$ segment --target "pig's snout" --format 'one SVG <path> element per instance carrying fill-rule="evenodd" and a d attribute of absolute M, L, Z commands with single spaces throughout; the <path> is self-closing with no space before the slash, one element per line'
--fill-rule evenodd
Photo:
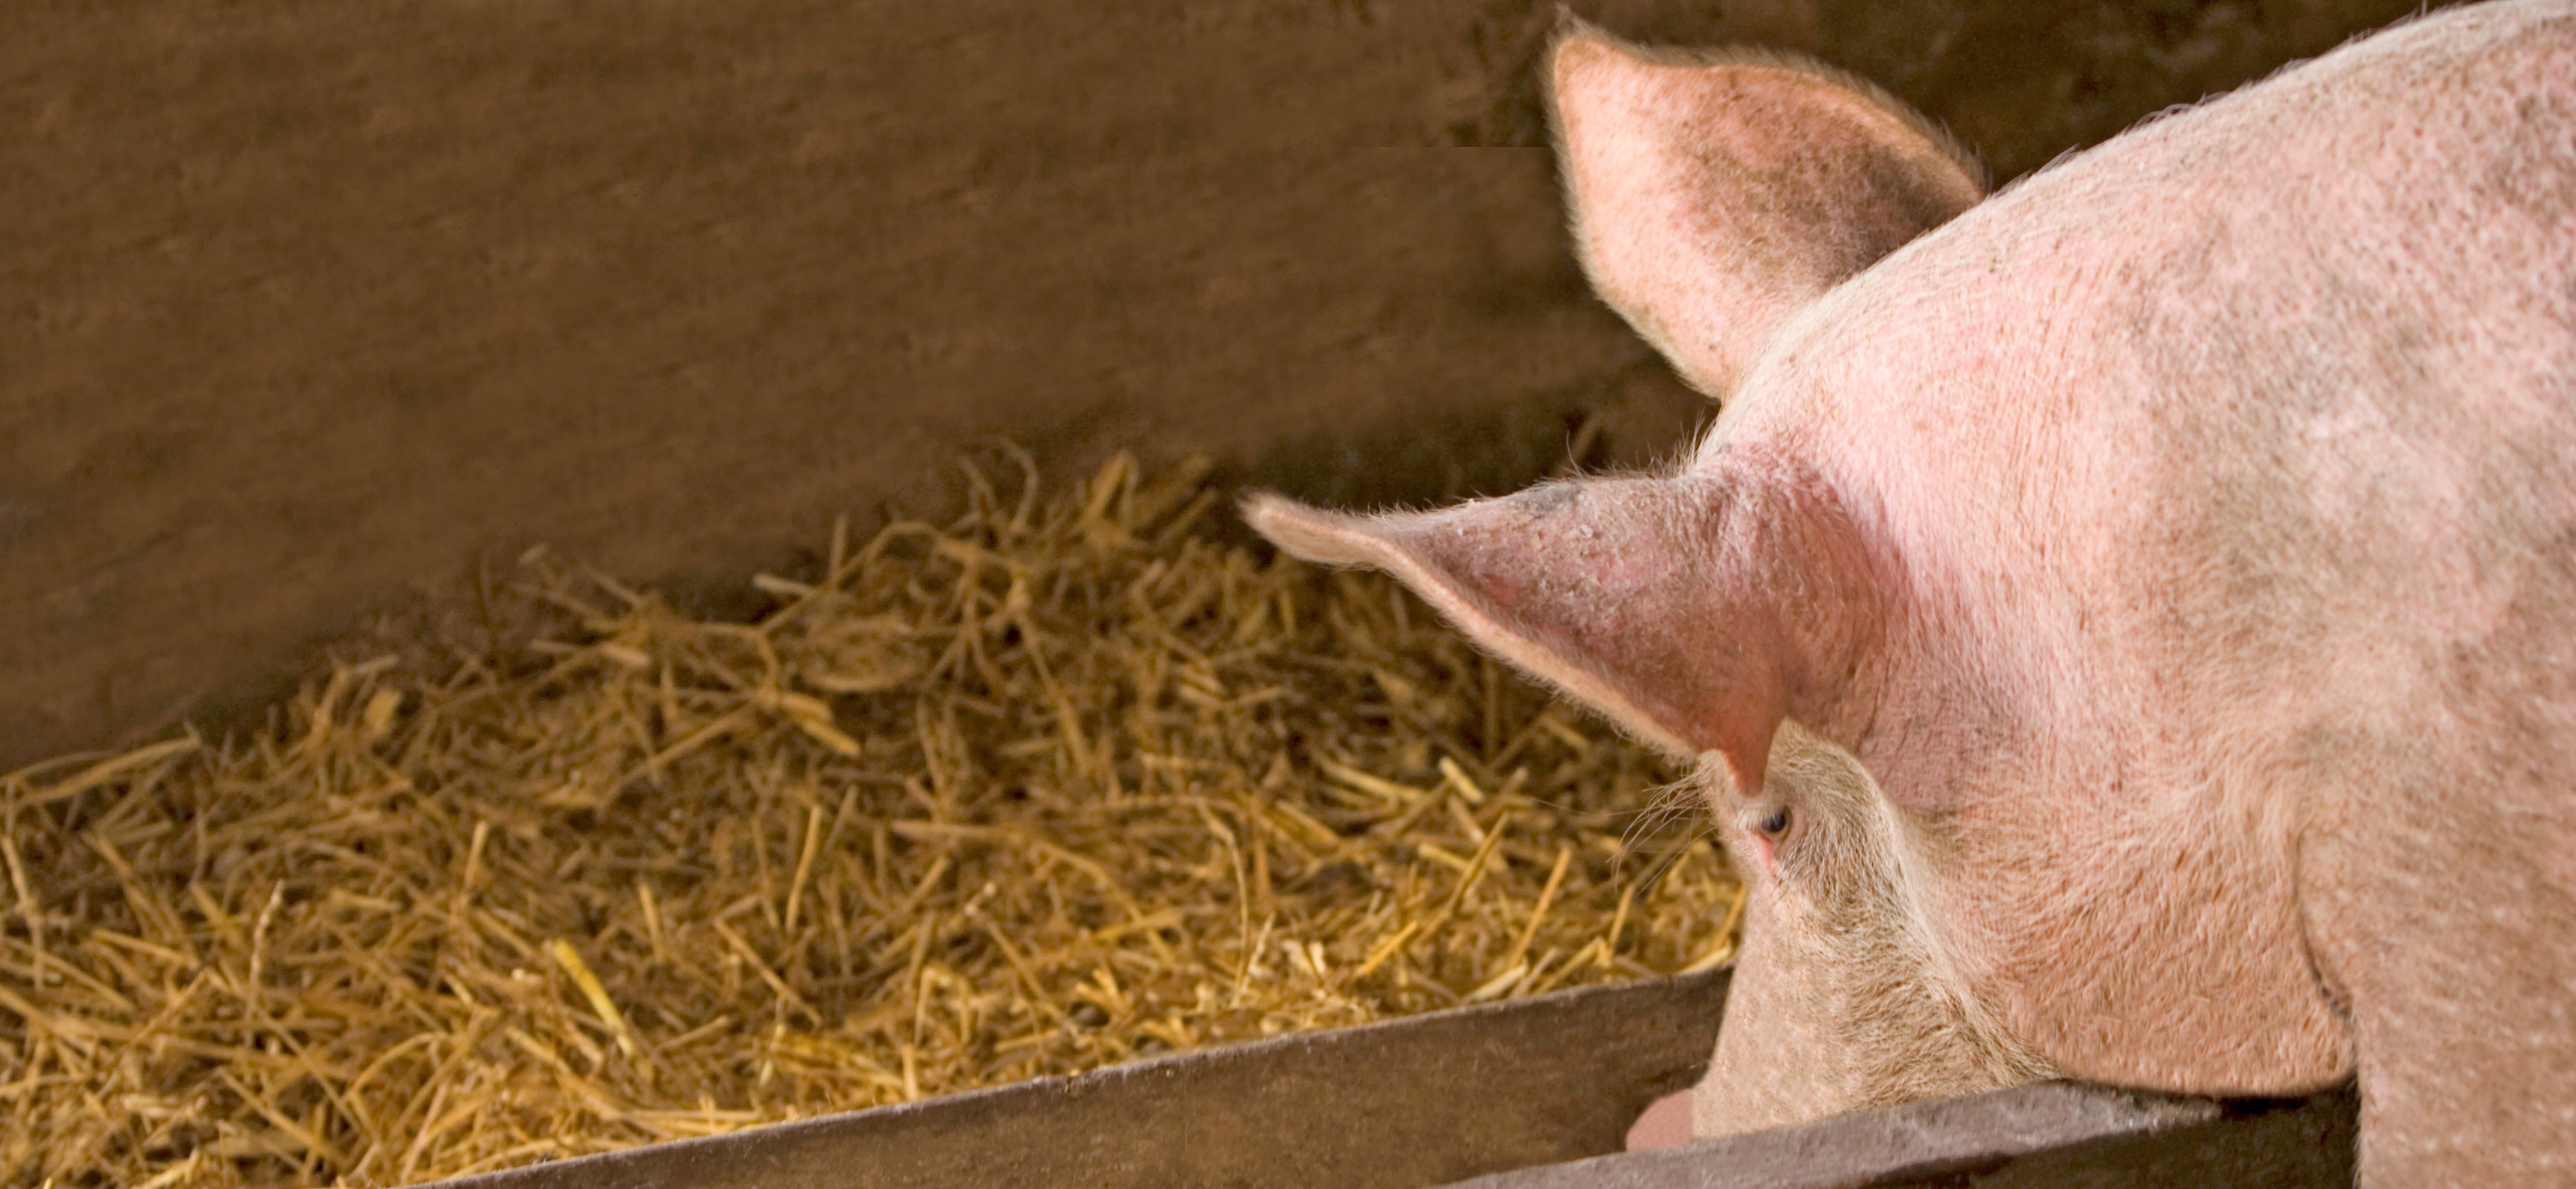
<path fill-rule="evenodd" d="M 1638 1151 L 1684 1144 L 1692 1139 L 1693 1113 L 1692 1092 L 1686 1090 L 1659 1098 L 1644 1111 L 1627 1132 L 1625 1146 L 1627 1151 Z"/>

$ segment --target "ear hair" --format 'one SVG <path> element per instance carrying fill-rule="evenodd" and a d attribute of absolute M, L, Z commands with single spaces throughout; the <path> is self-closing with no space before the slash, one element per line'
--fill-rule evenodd
<path fill-rule="evenodd" d="M 1546 82 L 1540 89 L 1552 149 L 1561 161 L 1566 151 L 1553 76 L 1553 61 L 1562 44 L 1578 38 L 1598 42 L 1649 64 L 1678 67 L 1742 66 L 1774 69 L 1818 78 L 1864 97 L 1902 123 L 1961 169 L 1980 192 L 1992 190 L 1992 173 L 1980 156 L 1945 124 L 1902 100 L 1871 79 L 1805 53 L 1773 47 L 1746 44 L 1700 47 L 1651 45 L 1626 39 L 1560 5 L 1557 22 L 1540 60 L 1548 66 Z"/>

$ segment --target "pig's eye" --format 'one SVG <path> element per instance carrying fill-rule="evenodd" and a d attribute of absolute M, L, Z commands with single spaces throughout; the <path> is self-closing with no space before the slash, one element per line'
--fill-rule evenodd
<path fill-rule="evenodd" d="M 1775 841 L 1785 834 L 1791 823 L 1791 811 L 1787 805 L 1776 805 L 1761 814 L 1754 823 L 1755 829 L 1764 836 Z"/>

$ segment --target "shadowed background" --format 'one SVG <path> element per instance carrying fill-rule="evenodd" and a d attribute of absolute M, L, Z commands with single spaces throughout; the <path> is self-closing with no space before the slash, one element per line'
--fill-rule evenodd
<path fill-rule="evenodd" d="M 680 591 L 709 591 L 820 536 L 836 512 L 945 507 L 953 453 L 999 433 L 1030 445 L 1053 474 L 1081 472 L 1111 451 L 1215 455 L 1234 476 L 1332 502 L 1415 500 L 1519 486 L 1579 450 L 1592 465 L 1666 457 L 1706 413 L 1586 291 L 1567 252 L 1533 71 L 1556 9 L 1534 0 L 1145 0 L 1124 4 L 483 0 L 133 0 L 115 5 L 19 0 L 0 16 L 0 654 L 0 765 L 146 737 L 188 714 L 218 726 L 265 702 L 319 650 L 379 622 L 440 616 L 470 603 L 471 575 L 535 542 Z M 2004 177 L 2412 11 L 2412 0 L 1950 0 L 1600 1 L 1572 7 L 1631 38 L 1690 43 L 1753 41 L 1805 50 L 1878 80 L 1954 129 Z"/>

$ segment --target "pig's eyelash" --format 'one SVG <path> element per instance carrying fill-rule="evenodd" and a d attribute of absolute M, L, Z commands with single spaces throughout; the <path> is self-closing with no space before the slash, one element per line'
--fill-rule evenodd
<path fill-rule="evenodd" d="M 1673 793 L 1669 785 L 1654 790 L 1647 806 L 1636 814 L 1622 832 L 1621 843 L 1623 851 L 1638 849 L 1644 839 L 1662 831 L 1664 827 L 1685 815 L 1687 809 Z"/>
<path fill-rule="evenodd" d="M 1641 897 L 1650 892 L 1659 881 L 1686 855 L 1702 840 L 1716 835 L 1720 827 L 1712 821 L 1695 831 L 1681 844 L 1668 851 L 1652 873 L 1639 883 L 1636 894 Z"/>
<path fill-rule="evenodd" d="M 1658 833 L 1671 824 L 1688 816 L 1702 802 L 1696 782 L 1687 778 L 1655 786 L 1649 790 L 1649 803 L 1629 824 L 1622 833 L 1621 844 L 1623 853 L 1637 849 L 1642 839 Z"/>

